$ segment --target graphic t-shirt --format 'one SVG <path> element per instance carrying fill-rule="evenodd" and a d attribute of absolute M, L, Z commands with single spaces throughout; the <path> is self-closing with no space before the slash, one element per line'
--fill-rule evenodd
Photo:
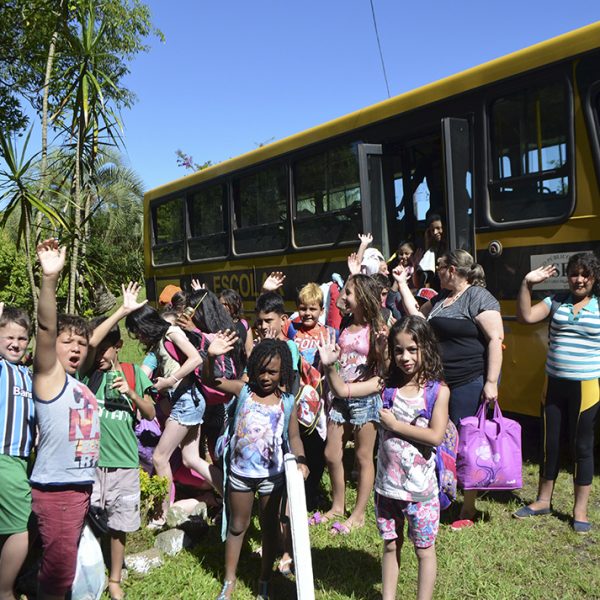
<path fill-rule="evenodd" d="M 99 453 L 100 430 L 98 405 L 95 396 L 87 386 L 66 373 L 65 385 L 57 397 L 49 401 L 42 401 L 34 396 L 39 433 L 39 441 L 36 459 L 31 478 L 32 484 L 45 485 L 74 485 L 93 484 Z"/>
<path fill-rule="evenodd" d="M 433 447 L 407 440 L 381 426 L 379 426 L 379 445 L 375 489 L 377 493 L 389 498 L 412 502 L 424 502 L 437 496 L 438 488 L 435 461 L 435 452 Z M 397 388 L 393 401 L 392 412 L 397 420 L 424 428 L 429 427 L 429 421 L 419 414 L 426 409 L 423 389 L 416 397 L 408 398 L 401 395 Z"/>
<path fill-rule="evenodd" d="M 366 368 L 369 350 L 369 335 L 370 327 L 367 324 L 358 330 L 351 332 L 349 327 L 343 330 L 339 338 L 339 344 L 341 352 L 340 357 L 340 375 L 344 381 L 349 383 L 355 381 L 360 377 L 365 375 Z"/>
<path fill-rule="evenodd" d="M 133 427 L 135 416 L 135 412 L 130 399 L 123 395 L 116 399 L 105 400 L 106 373 L 104 373 L 99 387 L 96 393 L 99 409 L 101 433 L 99 467 L 112 468 L 135 468 L 139 466 L 139 459 L 137 441 Z M 150 388 L 153 384 L 142 370 L 135 367 L 135 390 L 139 397 L 143 397 L 144 391 Z"/>
<path fill-rule="evenodd" d="M 284 414 L 282 401 L 275 405 L 265 405 L 256 401 L 251 394 L 240 410 L 238 417 L 236 430 L 232 440 L 231 471 L 239 476 L 255 478 L 261 478 L 277 475 L 283 472 L 283 440 Z"/>

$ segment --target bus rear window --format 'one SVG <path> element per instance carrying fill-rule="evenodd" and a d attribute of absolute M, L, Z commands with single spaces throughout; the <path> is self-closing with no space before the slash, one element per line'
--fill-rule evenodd
<path fill-rule="evenodd" d="M 288 243 L 288 187 L 287 168 L 283 165 L 276 165 L 234 181 L 234 200 L 235 222 L 233 234 L 234 238 L 234 246 L 236 254 L 244 254 L 285 249 Z"/>
<path fill-rule="evenodd" d="M 198 260 L 208 258 L 223 257 L 228 254 L 228 239 L 226 221 L 227 187 L 223 185 L 217 185 L 194 193 L 188 200 L 188 220 L 190 227 L 190 238 L 188 243 L 190 260 Z"/>
<path fill-rule="evenodd" d="M 358 233 L 362 231 L 362 218 L 358 160 L 356 150 L 353 146 L 348 145 L 330 150 L 322 154 L 299 161 L 294 166 L 295 213 L 294 226 L 294 239 L 297 246 L 311 246 L 356 240 Z"/>
<path fill-rule="evenodd" d="M 562 81 L 534 88 L 530 88 L 497 100 L 491 106 L 490 117 L 491 147 L 491 179 L 489 183 L 490 205 L 490 216 L 495 223 L 559 219 L 568 215 L 571 208 L 570 153 L 570 105 L 567 87 Z"/>
<path fill-rule="evenodd" d="M 154 240 L 153 249 L 152 248 L 154 264 L 161 265 L 175 263 L 180 263 L 183 259 L 184 238 L 183 201 L 182 197 L 165 202 L 163 202 L 152 207 L 152 220 Z"/>

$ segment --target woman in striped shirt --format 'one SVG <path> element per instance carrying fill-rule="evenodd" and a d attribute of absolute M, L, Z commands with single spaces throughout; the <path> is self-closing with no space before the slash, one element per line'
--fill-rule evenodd
<path fill-rule="evenodd" d="M 574 476 L 574 491 L 575 497 L 572 526 L 576 533 L 586 534 L 592 529 L 586 514 L 594 469 L 593 459 L 595 422 L 600 406 L 600 392 L 598 379 L 600 375 L 600 261 L 593 253 L 578 253 L 571 256 L 567 266 L 569 293 L 546 298 L 535 306 L 531 305 L 531 287 L 557 274 L 554 266 L 541 267 L 527 274 L 521 285 L 517 302 L 517 318 L 522 323 L 536 323 L 550 316 L 549 343 L 546 365 L 547 387 L 541 410 L 543 433 L 543 441 L 538 494 L 536 501 L 516 511 L 513 516 L 520 518 L 549 514 L 552 510 L 551 502 L 554 485 L 559 469 L 559 443 L 562 420 L 568 425 L 570 447 L 575 461 Z"/>

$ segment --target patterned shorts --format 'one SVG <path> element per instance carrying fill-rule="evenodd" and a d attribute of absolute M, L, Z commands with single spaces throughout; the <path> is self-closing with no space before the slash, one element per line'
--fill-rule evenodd
<path fill-rule="evenodd" d="M 404 520 L 408 520 L 408 536 L 416 548 L 428 548 L 434 544 L 439 529 L 440 511 L 439 499 L 437 495 L 430 500 L 423 502 L 410 502 L 389 498 L 375 493 L 375 507 L 377 527 L 383 540 L 394 540 L 403 536 Z"/>

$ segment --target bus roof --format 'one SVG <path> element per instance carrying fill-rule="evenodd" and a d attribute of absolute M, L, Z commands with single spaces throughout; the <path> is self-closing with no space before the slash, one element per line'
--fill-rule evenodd
<path fill-rule="evenodd" d="M 145 195 L 145 201 L 173 193 L 213 178 L 287 153 L 293 150 L 319 142 L 408 111 L 502 79 L 593 50 L 600 45 L 600 21 L 515 52 L 372 105 L 266 145 L 150 190 Z"/>

